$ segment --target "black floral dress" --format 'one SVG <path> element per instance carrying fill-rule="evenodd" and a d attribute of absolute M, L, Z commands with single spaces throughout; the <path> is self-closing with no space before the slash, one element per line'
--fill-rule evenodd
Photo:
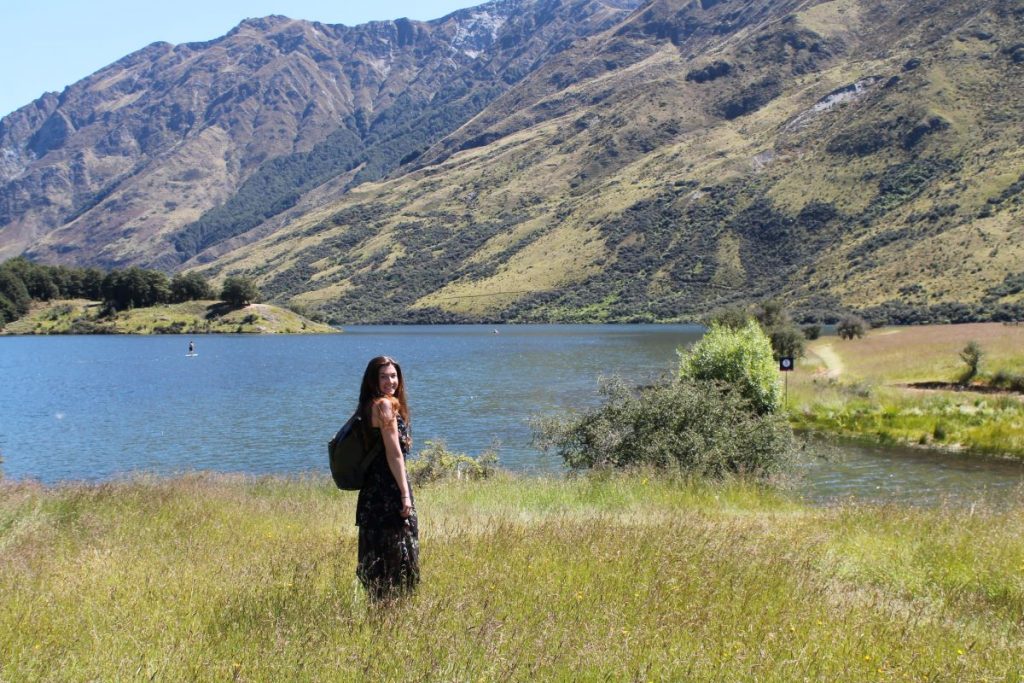
<path fill-rule="evenodd" d="M 401 492 L 388 465 L 386 456 L 383 452 L 373 461 L 367 472 L 363 487 L 359 492 L 356 511 L 356 524 L 359 528 L 357 576 L 370 595 L 376 598 L 383 598 L 408 591 L 415 587 L 420 578 L 419 563 L 418 523 L 413 499 L 413 514 L 407 518 L 401 518 Z M 403 457 L 408 455 L 410 440 L 407 426 L 400 414 L 397 418 L 401 448 Z M 378 429 L 374 429 L 377 439 L 381 438 Z M 409 495 L 414 496 L 409 485 Z"/>

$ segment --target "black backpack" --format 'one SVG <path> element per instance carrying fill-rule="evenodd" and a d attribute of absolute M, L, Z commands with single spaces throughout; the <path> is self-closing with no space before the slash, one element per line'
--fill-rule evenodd
<path fill-rule="evenodd" d="M 383 450 L 383 443 L 380 438 L 372 439 L 365 428 L 362 420 L 358 413 L 350 417 L 328 444 L 329 463 L 332 477 L 339 490 L 357 490 L 362 488 L 366 472 L 370 464 Z"/>

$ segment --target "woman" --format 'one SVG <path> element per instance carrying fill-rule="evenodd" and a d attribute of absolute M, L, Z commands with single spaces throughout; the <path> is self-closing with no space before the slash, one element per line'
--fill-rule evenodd
<path fill-rule="evenodd" d="M 371 359 L 365 370 L 360 390 L 359 411 L 363 424 L 370 426 L 370 440 L 382 439 L 385 453 L 373 461 L 368 470 L 357 501 L 356 522 L 359 529 L 357 576 L 372 597 L 377 599 L 393 596 L 412 589 L 419 582 L 418 541 L 418 526 L 412 493 L 405 467 L 405 457 L 410 451 L 409 415 L 404 382 L 399 364 L 386 355 Z"/>

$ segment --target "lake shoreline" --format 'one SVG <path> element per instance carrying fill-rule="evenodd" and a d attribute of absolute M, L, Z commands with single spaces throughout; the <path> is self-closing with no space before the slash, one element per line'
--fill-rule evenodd
<path fill-rule="evenodd" d="M 801 359 L 790 385 L 789 413 L 793 427 L 804 430 L 860 438 L 879 444 L 892 443 L 982 457 L 1024 460 L 1024 396 L 992 385 L 1001 377 L 1016 381 L 1024 372 L 1024 327 L 993 322 L 956 325 L 932 325 L 871 330 L 863 339 L 824 338 L 808 343 L 806 358 Z M 948 379 L 963 374 L 962 350 L 972 341 L 985 351 L 977 375 L 968 386 Z"/>
<path fill-rule="evenodd" d="M 330 325 L 313 321 L 285 308 L 259 303 L 236 307 L 214 300 L 202 300 L 130 309 L 107 315 L 101 314 L 102 302 L 78 299 L 34 303 L 28 315 L 6 325 L 0 332 L 1 336 L 98 336 L 180 334 L 196 335 L 209 334 L 297 334 L 337 334 L 341 331 Z"/>

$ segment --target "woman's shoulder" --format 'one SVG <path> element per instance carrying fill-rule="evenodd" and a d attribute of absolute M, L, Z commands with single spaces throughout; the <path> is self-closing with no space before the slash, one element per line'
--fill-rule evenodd
<path fill-rule="evenodd" d="M 372 416 L 374 421 L 390 422 L 395 419 L 395 416 L 399 414 L 399 406 L 397 400 L 386 396 L 384 397 L 375 398 L 371 404 L 372 412 Z"/>
<path fill-rule="evenodd" d="M 397 399 L 387 396 L 381 396 L 373 399 L 371 404 L 374 408 L 382 411 L 397 412 L 399 407 L 399 403 Z"/>

